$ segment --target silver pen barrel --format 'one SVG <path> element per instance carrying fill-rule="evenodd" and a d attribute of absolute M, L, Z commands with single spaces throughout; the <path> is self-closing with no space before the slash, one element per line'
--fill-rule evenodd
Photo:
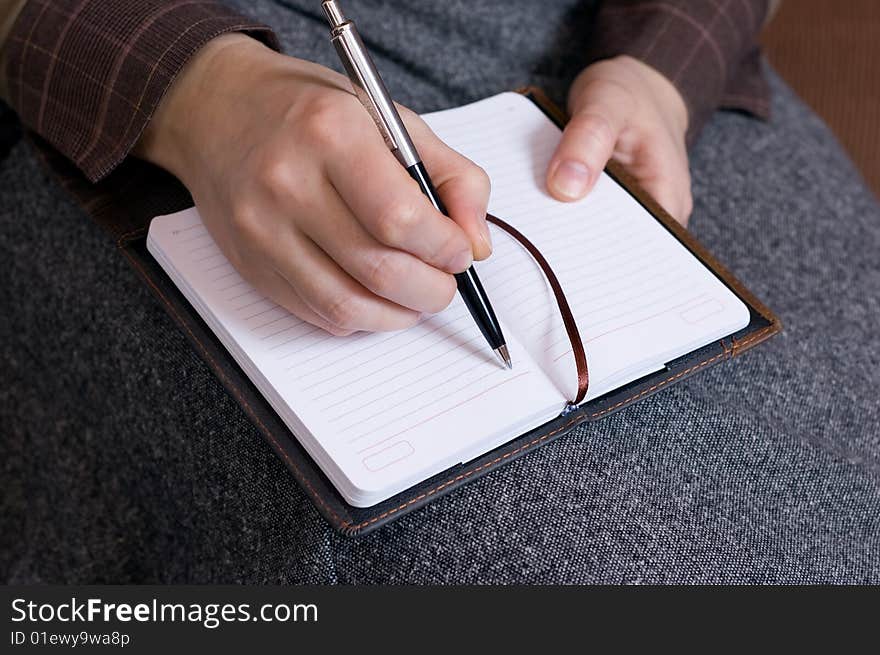
<path fill-rule="evenodd" d="M 345 18 L 336 0 L 326 0 L 321 4 L 331 28 L 331 39 L 341 59 L 353 86 L 353 90 L 376 124 L 382 136 L 389 148 L 404 167 L 408 168 L 420 162 L 420 158 L 405 128 L 397 110 L 372 60 L 363 43 L 353 22 Z"/>

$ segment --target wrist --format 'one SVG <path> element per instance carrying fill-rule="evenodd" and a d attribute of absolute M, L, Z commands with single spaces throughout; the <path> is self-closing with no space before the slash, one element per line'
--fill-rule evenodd
<path fill-rule="evenodd" d="M 241 66 L 250 54 L 266 50 L 261 43 L 243 34 L 231 33 L 214 38 L 198 51 L 180 72 L 158 106 L 134 150 L 136 155 L 167 170 L 186 183 L 186 172 L 192 169 L 196 157 L 209 142 L 203 135 L 210 134 L 214 116 L 221 116 L 224 110 L 213 98 L 215 89 L 233 84 L 235 79 L 227 69 L 233 64 Z"/>

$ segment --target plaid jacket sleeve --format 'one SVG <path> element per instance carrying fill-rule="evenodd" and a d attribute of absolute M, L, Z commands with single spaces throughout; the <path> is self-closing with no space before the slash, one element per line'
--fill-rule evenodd
<path fill-rule="evenodd" d="M 589 48 L 591 61 L 627 54 L 648 64 L 666 76 L 682 94 L 689 113 L 688 143 L 692 142 L 713 112 L 719 108 L 739 109 L 763 118 L 769 117 L 769 89 L 762 70 L 758 35 L 768 15 L 769 0 L 604 0 L 599 7 Z"/>
<path fill-rule="evenodd" d="M 182 67 L 206 42 L 221 34 L 235 31 L 246 32 L 277 50 L 279 44 L 269 28 L 240 15 L 216 0 L 28 0 L 14 24 L 5 47 L 7 100 L 25 124 L 76 165 L 92 183 L 103 178 L 124 160 L 138 141 L 156 107 Z"/>

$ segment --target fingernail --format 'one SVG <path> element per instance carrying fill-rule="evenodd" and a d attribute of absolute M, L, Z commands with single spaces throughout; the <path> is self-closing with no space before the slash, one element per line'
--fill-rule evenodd
<path fill-rule="evenodd" d="M 486 247 L 490 255 L 493 249 L 490 233 L 487 225 L 483 224 L 481 227 L 479 236 L 481 240 Z"/>
<path fill-rule="evenodd" d="M 485 253 L 482 258 L 484 259 L 490 256 L 493 250 L 492 245 L 490 238 L 486 235 L 481 233 L 479 236 L 479 240 L 483 247 L 480 250 Z"/>
<path fill-rule="evenodd" d="M 473 255 L 469 250 L 461 251 L 461 252 L 453 258 L 450 266 L 454 272 L 463 272 L 469 268 L 473 260 Z"/>
<path fill-rule="evenodd" d="M 578 199 L 586 192 L 590 179 L 590 172 L 586 165 L 578 161 L 565 160 L 559 164 L 553 175 L 552 180 L 553 187 L 558 194 L 571 199 Z"/>

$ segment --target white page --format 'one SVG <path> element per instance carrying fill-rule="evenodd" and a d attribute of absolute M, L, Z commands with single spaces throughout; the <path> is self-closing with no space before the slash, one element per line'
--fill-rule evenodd
<path fill-rule="evenodd" d="M 335 337 L 300 320 L 257 293 L 231 266 L 204 227 L 195 209 L 154 219 L 150 227 L 148 248 L 351 505 L 370 506 L 458 463 L 473 458 L 554 417 L 565 404 L 557 389 L 533 363 L 516 338 L 508 334 L 508 342 L 516 367 L 510 372 L 500 365 L 459 298 L 439 315 L 424 318 L 417 326 L 405 331 Z"/>
<path fill-rule="evenodd" d="M 258 295 L 231 267 L 205 230 L 195 210 L 153 220 L 147 246 L 349 503 L 359 506 L 372 505 L 459 462 L 471 459 L 552 418 L 574 394 L 575 372 L 569 344 L 552 295 L 538 267 L 520 245 L 493 227 L 495 253 L 477 268 L 503 325 L 515 365 L 513 373 L 500 368 L 459 298 L 445 311 L 404 332 L 333 337 L 302 322 Z M 440 137 L 484 167 L 494 183 L 490 210 L 519 228 L 542 250 L 561 280 L 585 342 L 591 375 L 589 399 L 662 367 L 665 362 L 746 326 L 749 310 L 652 217 L 606 175 L 586 199 L 573 204 L 554 201 L 544 190 L 545 168 L 561 132 L 528 100 L 517 94 L 503 94 L 472 105 L 425 116 Z"/>
<path fill-rule="evenodd" d="M 442 140 L 483 167 L 492 181 L 490 212 L 518 228 L 545 256 L 562 284 L 584 342 L 590 374 L 588 400 L 663 367 L 664 363 L 745 327 L 750 319 L 747 307 L 617 183 L 604 174 L 586 199 L 573 203 L 557 202 L 546 193 L 545 180 L 547 166 L 562 133 L 527 97 L 507 92 L 466 106 L 423 117 Z M 477 264 L 479 275 L 496 311 L 569 399 L 574 395 L 577 379 L 570 344 L 550 289 L 537 265 L 517 242 L 492 225 L 494 252 L 490 260 Z"/>

